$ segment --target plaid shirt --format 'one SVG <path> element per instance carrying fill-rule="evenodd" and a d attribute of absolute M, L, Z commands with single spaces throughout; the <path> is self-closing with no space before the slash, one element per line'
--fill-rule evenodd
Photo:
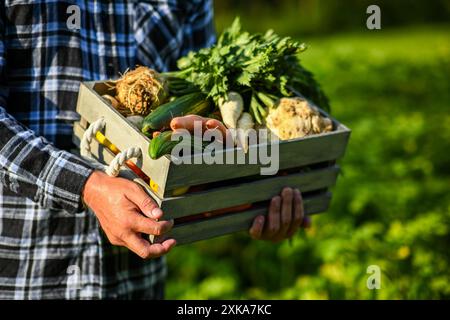
<path fill-rule="evenodd" d="M 163 259 L 143 261 L 126 249 L 111 246 L 103 235 L 94 214 L 82 210 L 80 193 L 92 169 L 76 156 L 68 152 L 71 147 L 72 123 L 78 119 L 75 109 L 80 81 L 114 78 L 129 67 L 141 64 L 163 71 L 173 68 L 178 58 L 186 52 L 213 44 L 212 0 L 149 0 L 145 1 L 73 0 L 5 0 L 0 6 L 0 299 L 81 298 L 159 298 L 166 270 Z M 79 30 L 68 29 L 67 19 L 76 12 L 79 7 L 81 25 Z M 74 12 L 69 9 L 71 5 L 78 5 Z"/>

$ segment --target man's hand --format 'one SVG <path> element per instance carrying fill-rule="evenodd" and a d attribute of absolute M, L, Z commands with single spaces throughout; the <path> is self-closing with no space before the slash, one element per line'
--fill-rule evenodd
<path fill-rule="evenodd" d="M 127 247 L 141 257 L 145 259 L 158 257 L 167 253 L 177 242 L 173 239 L 169 239 L 157 244 L 152 244 L 147 240 L 142 237 L 142 234 L 161 235 L 172 229 L 173 221 L 155 221 L 162 217 L 162 211 L 158 208 L 156 204 L 144 191 L 140 186 L 135 183 L 122 178 L 112 177 L 96 170 L 87 180 L 83 193 L 83 198 L 86 204 L 93 210 L 109 240 L 114 245 Z"/>
<path fill-rule="evenodd" d="M 300 191 L 298 189 L 284 188 L 280 196 L 272 198 L 267 216 L 257 216 L 254 220 L 253 224 L 249 232 L 253 239 L 258 239 L 269 240 L 273 242 L 277 242 L 291 237 L 296 233 L 302 224 L 306 227 L 309 222 L 305 219 L 304 212 L 303 203 Z"/>

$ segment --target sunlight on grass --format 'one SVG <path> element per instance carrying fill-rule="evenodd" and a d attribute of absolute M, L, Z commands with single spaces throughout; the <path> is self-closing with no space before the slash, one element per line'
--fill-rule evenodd
<path fill-rule="evenodd" d="M 303 57 L 304 65 L 312 70 L 330 97 L 333 115 L 353 130 L 346 156 L 340 161 L 343 171 L 333 192 L 332 206 L 328 212 L 313 218 L 313 228 L 297 235 L 293 242 L 276 245 L 251 240 L 244 234 L 224 237 L 178 248 L 168 257 L 170 271 L 167 292 L 169 298 L 275 298 L 298 299 L 356 298 L 361 299 L 439 298 L 450 297 L 448 282 L 450 273 L 448 245 L 449 241 L 450 197 L 448 190 L 450 178 L 450 117 L 449 113 L 450 93 L 450 26 L 418 27 L 336 35 L 329 37 L 300 39 L 311 45 Z M 380 265 L 382 272 L 382 289 L 377 292 L 366 289 L 366 267 L 372 264 Z"/>

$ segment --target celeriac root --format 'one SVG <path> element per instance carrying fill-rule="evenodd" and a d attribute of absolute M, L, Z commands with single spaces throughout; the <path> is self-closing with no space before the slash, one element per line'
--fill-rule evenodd
<path fill-rule="evenodd" d="M 266 124 L 269 129 L 282 140 L 294 139 L 308 135 L 332 131 L 333 127 L 332 121 L 328 118 L 321 116 L 317 108 L 313 105 L 309 104 L 307 100 L 300 98 L 282 98 L 274 108 L 270 110 L 269 114 L 266 119 Z"/>
<path fill-rule="evenodd" d="M 128 110 L 130 115 L 140 115 L 144 116 L 150 113 L 150 111 L 165 102 L 167 98 L 167 83 L 161 75 L 155 71 L 147 67 L 140 66 L 133 70 L 125 72 L 120 79 L 115 81 L 116 97 L 117 101 Z"/>

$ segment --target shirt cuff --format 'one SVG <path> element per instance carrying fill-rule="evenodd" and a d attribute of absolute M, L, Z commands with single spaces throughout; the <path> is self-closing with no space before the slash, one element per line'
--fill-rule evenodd
<path fill-rule="evenodd" d="M 87 208 L 83 202 L 82 195 L 85 185 L 88 179 L 95 169 L 80 158 L 66 151 L 59 151 L 60 155 L 56 158 L 53 169 L 46 179 L 49 185 L 51 185 L 54 189 L 51 196 L 48 196 L 52 201 L 58 203 L 61 208 L 71 213 L 78 213 L 83 211 Z"/>

